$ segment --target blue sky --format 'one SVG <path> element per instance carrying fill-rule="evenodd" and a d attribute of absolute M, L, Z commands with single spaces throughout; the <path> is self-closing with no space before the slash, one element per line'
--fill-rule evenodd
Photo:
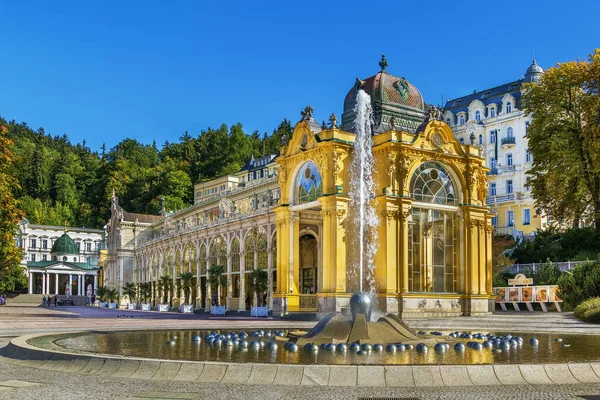
<path fill-rule="evenodd" d="M 558 62 L 586 58 L 600 42 L 597 18 L 600 13 L 600 2 L 594 1 L 434 1 L 338 1 L 194 0 L 160 1 L 142 0 L 114 1 L 0 1 L 0 52 L 0 115 L 58 135 L 67 134 L 73 143 L 84 140 L 95 151 L 105 142 L 109 149 L 127 136 L 146 143 L 176 141 L 185 130 L 196 136 L 204 128 L 241 122 L 248 133 L 254 130 L 271 132 L 284 117 L 296 122 L 307 103 L 313 106 L 319 122 L 334 112 L 340 117 L 344 98 L 357 77 L 365 78 L 376 73 L 382 52 L 389 58 L 389 73 L 405 77 L 419 88 L 428 103 L 441 103 L 441 98 L 455 97 L 520 78 L 531 62 L 534 51 L 539 64 L 546 69 Z"/>

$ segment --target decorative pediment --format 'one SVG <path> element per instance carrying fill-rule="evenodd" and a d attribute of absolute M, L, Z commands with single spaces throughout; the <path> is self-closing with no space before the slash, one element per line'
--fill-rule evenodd
<path fill-rule="evenodd" d="M 307 120 L 303 120 L 296 124 L 292 137 L 286 149 L 285 157 L 288 157 L 310 149 L 316 148 L 318 144 L 315 134 L 312 130 Z"/>
<path fill-rule="evenodd" d="M 465 152 L 462 146 L 455 137 L 450 127 L 445 122 L 438 120 L 434 120 L 427 123 L 425 127 L 420 131 L 420 135 L 415 144 L 418 147 L 424 150 L 432 150 L 444 153 L 454 154 L 460 156 L 464 156 Z"/>

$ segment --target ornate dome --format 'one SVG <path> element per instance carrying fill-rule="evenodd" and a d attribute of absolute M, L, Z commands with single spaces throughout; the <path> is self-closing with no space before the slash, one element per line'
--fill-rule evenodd
<path fill-rule="evenodd" d="M 543 70 L 537 63 L 535 59 L 533 59 L 533 61 L 531 65 L 527 70 L 526 74 L 525 75 L 525 81 L 528 82 L 538 82 L 544 71 Z"/>
<path fill-rule="evenodd" d="M 344 112 L 342 118 L 342 129 L 352 133 L 355 116 L 354 109 L 358 90 L 362 89 L 370 95 L 374 113 L 375 124 L 374 129 L 375 134 L 387 131 L 393 128 L 410 132 L 414 132 L 425 119 L 425 105 L 421 94 L 418 89 L 404 78 L 389 74 L 386 70 L 388 64 L 384 54 L 379 64 L 382 70 L 375 75 L 364 80 L 357 79 L 355 85 L 348 93 L 344 102 Z"/>
<path fill-rule="evenodd" d="M 71 237 L 65 232 L 59 239 L 55 241 L 53 245 L 51 250 L 51 254 L 62 255 L 78 255 L 79 252 L 75 243 Z"/>

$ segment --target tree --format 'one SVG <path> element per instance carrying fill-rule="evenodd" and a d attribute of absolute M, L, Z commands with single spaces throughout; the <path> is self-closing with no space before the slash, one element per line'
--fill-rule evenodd
<path fill-rule="evenodd" d="M 136 283 L 131 282 L 127 283 L 126 284 L 126 285 L 122 287 L 123 295 L 127 297 L 129 301 L 130 302 L 135 301 L 137 297 L 137 288 L 135 284 Z"/>
<path fill-rule="evenodd" d="M 149 282 L 139 283 L 139 296 L 143 304 L 147 303 L 151 296 L 152 290 L 151 284 Z"/>
<path fill-rule="evenodd" d="M 506 286 L 507 284 L 507 279 L 512 278 L 512 274 L 504 272 L 505 268 L 514 264 L 514 260 L 504 254 L 516 245 L 511 235 L 494 235 L 492 242 L 492 262 L 493 286 L 497 287 Z"/>
<path fill-rule="evenodd" d="M 173 287 L 173 283 L 171 277 L 168 275 L 164 275 L 159 278 L 159 286 L 162 292 L 164 302 L 161 304 L 167 304 L 168 300 L 168 294 L 172 292 Z"/>
<path fill-rule="evenodd" d="M 104 302 L 106 300 L 107 292 L 108 288 L 104 286 L 99 286 L 96 291 L 96 295 L 100 301 L 100 302 Z"/>
<path fill-rule="evenodd" d="M 109 303 L 113 303 L 115 299 L 116 300 L 117 300 L 119 296 L 116 288 L 106 288 L 106 298 L 108 299 Z"/>
<path fill-rule="evenodd" d="M 208 281 L 214 291 L 219 292 L 219 286 L 227 286 L 227 278 L 225 274 L 225 270 L 224 266 L 213 264 L 208 270 Z M 219 305 L 220 300 L 220 296 L 217 296 L 217 305 Z"/>
<path fill-rule="evenodd" d="M 189 299 L 193 281 L 194 277 L 193 273 L 189 272 L 184 272 L 180 274 L 181 287 L 184 292 L 184 304 L 190 304 Z"/>
<path fill-rule="evenodd" d="M 256 268 L 258 269 L 254 269 L 250 272 L 250 276 L 249 287 L 251 292 L 257 294 L 258 304 L 266 306 L 263 302 L 264 293 L 268 290 L 268 274 L 266 270 Z"/>
<path fill-rule="evenodd" d="M 23 253 L 22 249 L 17 246 L 14 239 L 15 232 L 17 231 L 18 223 L 23 216 L 23 212 L 17 208 L 18 203 L 13 194 L 14 187 L 18 185 L 14 176 L 10 174 L 10 170 L 12 162 L 12 152 L 9 147 L 14 143 L 7 136 L 8 129 L 0 124 L 0 292 L 10 291 L 14 291 L 16 287 L 25 285 L 26 278 L 20 265 L 22 259 Z"/>
<path fill-rule="evenodd" d="M 584 219 L 592 221 L 596 230 L 600 231 L 600 48 L 589 56 L 589 61 L 574 61 L 560 64 L 546 71 L 538 83 L 532 83 L 524 85 L 523 105 L 525 112 L 532 114 L 532 120 L 527 133 L 529 148 L 534 160 L 531 175 L 532 193 L 538 206 L 558 221 L 576 226 Z"/>

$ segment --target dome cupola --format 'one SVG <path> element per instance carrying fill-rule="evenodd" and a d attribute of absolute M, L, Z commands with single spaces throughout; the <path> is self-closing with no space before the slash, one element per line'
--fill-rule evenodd
<path fill-rule="evenodd" d="M 79 251 L 73 239 L 65 232 L 60 238 L 55 241 L 52 247 L 51 252 L 51 256 L 75 255 L 79 255 Z"/>
<path fill-rule="evenodd" d="M 380 63 L 381 71 L 373 76 L 362 80 L 357 78 L 354 86 L 348 93 L 344 102 L 344 111 L 342 117 L 342 129 L 352 133 L 355 116 L 354 110 L 357 92 L 361 89 L 370 95 L 374 114 L 374 134 L 382 133 L 391 129 L 414 132 L 426 118 L 424 100 L 418 89 L 404 78 L 391 75 L 386 70 L 388 65 L 387 58 L 383 54 Z"/>
<path fill-rule="evenodd" d="M 537 63 L 535 59 L 533 59 L 531 66 L 527 69 L 524 80 L 527 82 L 538 82 L 541 77 L 542 76 L 544 71 L 543 70 Z"/>

